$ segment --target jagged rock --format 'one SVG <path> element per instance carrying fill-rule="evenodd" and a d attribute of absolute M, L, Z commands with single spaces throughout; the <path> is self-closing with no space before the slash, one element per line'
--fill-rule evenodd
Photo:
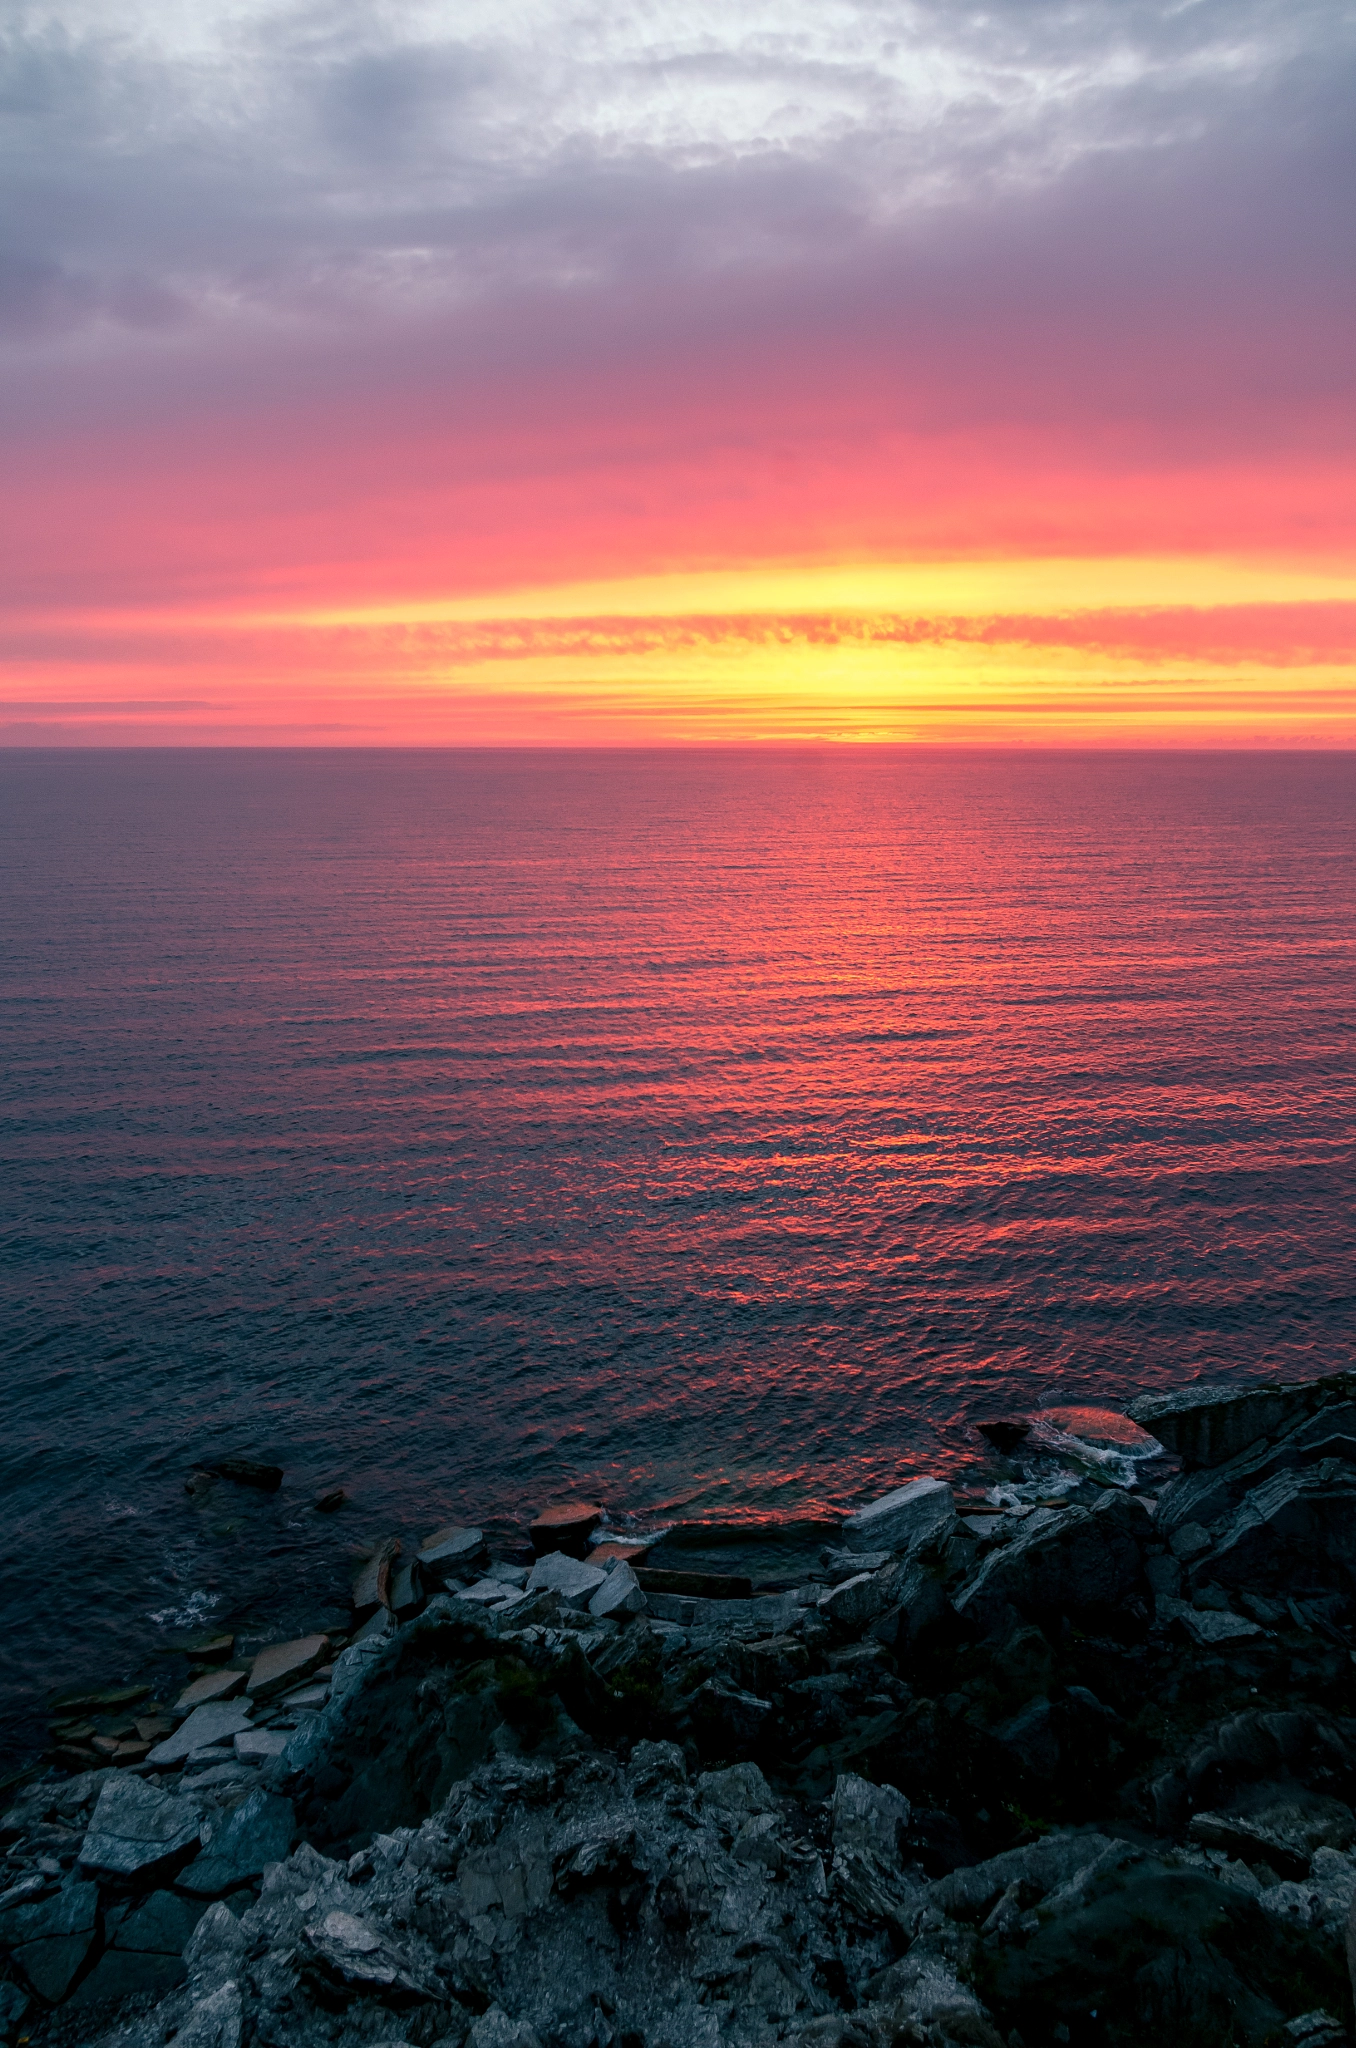
<path fill-rule="evenodd" d="M 234 1756 L 242 1764 L 261 1765 L 281 1756 L 289 1746 L 290 1736 L 286 1730 L 261 1729 L 248 1729 L 237 1733 L 234 1739 Z"/>
<path fill-rule="evenodd" d="M 183 1952 L 203 1911 L 202 1905 L 167 1891 L 157 1891 L 118 1923 L 108 1947 L 70 2000 L 73 2006 L 90 2005 L 150 1992 L 164 1992 L 185 1979 Z"/>
<path fill-rule="evenodd" d="M 807 1674 L 811 1653 L 802 1638 L 786 1634 L 734 1646 L 731 1660 L 735 1675 L 745 1689 L 759 1696 L 766 1696 Z"/>
<path fill-rule="evenodd" d="M 1270 1789 L 1235 1812 L 1199 1812 L 1192 1816 L 1189 1829 L 1192 1839 L 1245 1860 L 1264 1860 L 1284 1876 L 1299 1878 L 1307 1875 L 1315 1851 L 1321 1848 L 1343 1851 L 1356 1839 L 1356 1824 L 1351 1809 L 1332 1797 L 1295 1787 Z"/>
<path fill-rule="evenodd" d="M 390 1608 L 397 1620 L 402 1622 L 414 1617 L 422 1610 L 425 1600 L 425 1593 L 419 1567 L 413 1561 L 397 1568 L 392 1575 L 390 1594 Z"/>
<path fill-rule="evenodd" d="M 95 1938 L 99 1899 L 97 1884 L 75 1881 L 41 1902 L 19 1905 L 0 1913 L 0 1943 L 10 1950 L 13 1960 L 29 1987 L 51 2005 L 62 2001 L 86 1959 Z"/>
<path fill-rule="evenodd" d="M 699 1743 L 706 1753 L 723 1754 L 742 1748 L 756 1747 L 773 1714 L 772 1703 L 713 1677 L 697 1688 L 690 1702 L 693 1725 Z"/>
<path fill-rule="evenodd" d="M 217 1898 L 260 1876 L 267 1865 L 287 1857 L 297 1830 L 292 1805 L 285 1799 L 260 1789 L 253 1790 L 214 1834 L 205 1851 L 179 1875 L 179 1887 L 190 1895 L 206 1899 Z"/>
<path fill-rule="evenodd" d="M 1224 1586 L 1256 1592 L 1304 1590 L 1336 1584 L 1349 1591 L 1356 1582 L 1356 1468 L 1327 1460 L 1318 1468 L 1282 1470 L 1245 1498 L 1215 1546 L 1210 1565 L 1211 1575 Z"/>
<path fill-rule="evenodd" d="M 283 1692 L 311 1675 L 330 1655 L 329 1639 L 324 1635 L 313 1635 L 268 1646 L 259 1651 L 251 1666 L 246 1690 L 250 1700 L 263 1701 Z"/>
<path fill-rule="evenodd" d="M 17 2033 L 31 2004 L 30 2000 L 17 1984 L 11 1981 L 0 1982 L 0 2040 L 10 2042 Z"/>
<path fill-rule="evenodd" d="M 201 1996 L 238 1977 L 244 1966 L 247 1942 L 239 1921 L 225 1904 L 216 1903 L 207 1907 L 184 1948 L 183 1959 L 196 1995 Z"/>
<path fill-rule="evenodd" d="M 643 1614 L 646 1610 L 646 1597 L 631 1566 L 619 1561 L 609 1571 L 603 1583 L 588 1601 L 588 1611 L 594 1618 L 621 1617 Z"/>
<path fill-rule="evenodd" d="M 1183 1472 L 1159 1493 L 1155 1525 L 1168 1534 L 1187 1522 L 1208 1527 L 1234 1513 L 1246 1494 L 1281 1470 L 1314 1465 L 1329 1457 L 1356 1462 L 1356 1401 L 1333 1402 L 1302 1418 L 1277 1437 L 1260 1441 L 1222 1464 Z"/>
<path fill-rule="evenodd" d="M 370 1556 L 360 1567 L 353 1580 L 351 1597 L 355 1618 L 361 1622 L 380 1609 L 389 1609 L 392 1579 L 402 1546 L 397 1538 L 389 1537 L 378 1544 Z"/>
<path fill-rule="evenodd" d="M 231 1980 L 194 2005 L 185 2026 L 174 2036 L 175 2048 L 241 2048 L 243 2023 L 243 2007 L 239 1984 Z"/>
<path fill-rule="evenodd" d="M 181 1763 L 194 1752 L 234 1739 L 235 1735 L 251 1726 L 250 1707 L 240 1704 L 215 1702 L 196 1708 L 174 1733 L 150 1751 L 146 1762 L 157 1768 L 169 1768 Z"/>
<path fill-rule="evenodd" d="M 819 1612 L 831 1625 L 841 1629 L 859 1628 L 878 1617 L 888 1604 L 890 1589 L 888 1575 L 862 1572 L 825 1591 L 818 1603 Z"/>
<path fill-rule="evenodd" d="M 1347 1398 L 1353 1390 L 1352 1375 L 1342 1374 L 1299 1383 L 1233 1383 L 1207 1388 L 1192 1387 L 1165 1394 L 1143 1395 L 1131 1403 L 1126 1413 L 1191 1467 L 1219 1466 L 1262 1439 L 1279 1436 L 1321 1406 Z"/>
<path fill-rule="evenodd" d="M 475 1568 L 485 1551 L 485 1539 L 481 1529 L 452 1526 L 446 1526 L 427 1538 L 416 1556 L 421 1571 L 431 1581 L 444 1585 L 467 1574 Z"/>
<path fill-rule="evenodd" d="M 589 1565 L 560 1550 L 554 1550 L 541 1557 L 530 1572 L 526 1587 L 527 1593 L 554 1592 L 567 1605 L 574 1608 L 585 1608 L 593 1596 L 606 1582 L 608 1575 L 601 1568 Z"/>
<path fill-rule="evenodd" d="M 908 1832 L 911 1808 L 908 1799 L 892 1786 L 875 1784 L 852 1773 L 842 1773 L 835 1784 L 831 1808 L 831 1828 L 835 1848 L 869 1850 L 884 1857 L 898 1859 Z"/>
<path fill-rule="evenodd" d="M 470 2048 L 541 2048 L 540 2040 L 534 2030 L 524 2022 L 514 2021 L 496 2004 L 473 2023 L 469 2036 Z"/>
<path fill-rule="evenodd" d="M 714 1816 L 742 1823 L 748 1816 L 779 1812 L 780 1806 L 758 1765 L 746 1762 L 720 1770 L 703 1772 L 696 1780 L 695 1789 L 701 1808 Z"/>
<path fill-rule="evenodd" d="M 842 1541 L 846 1549 L 864 1551 L 912 1549 L 938 1533 L 956 1514 L 952 1488 L 933 1478 L 921 1478 L 908 1483 L 848 1516 L 842 1525 Z"/>
<path fill-rule="evenodd" d="M 163 1792 L 140 1778 L 118 1775 L 102 1788 L 80 1851 L 81 1866 L 122 1878 L 136 1878 L 144 1882 L 176 1869 L 199 1842 L 201 1817 L 190 1800 Z"/>
<path fill-rule="evenodd" d="M 1151 1534 L 1151 1523 L 1142 1505 L 1120 1492 L 1105 1494 L 1092 1509 L 1070 1509 L 991 1553 L 953 1601 L 957 1614 L 985 1631 L 1012 1627 L 1018 1617 L 1085 1613 L 1120 1608 L 1139 1586 L 1142 1578 L 1141 1545 Z"/>
<path fill-rule="evenodd" d="M 419 1970 L 401 1949 L 363 1919 L 341 1911 L 332 1911 L 319 1923 L 305 1927 L 310 1962 L 334 1982 L 356 1991 L 372 1991 L 397 1999 L 438 2001 L 443 1994 L 436 1980 Z"/>

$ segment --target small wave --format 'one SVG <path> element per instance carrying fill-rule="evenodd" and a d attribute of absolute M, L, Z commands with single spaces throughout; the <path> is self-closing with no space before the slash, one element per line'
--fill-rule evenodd
<path fill-rule="evenodd" d="M 159 1626 L 192 1627 L 208 1619 L 213 1609 L 220 1605 L 221 1596 L 203 1591 L 196 1591 L 190 1594 L 182 1606 L 160 1609 L 149 1614 L 147 1619 Z"/>
<path fill-rule="evenodd" d="M 109 1520 L 117 1520 L 140 1517 L 142 1510 L 134 1505 L 109 1498 L 104 1503 L 104 1513 Z"/>

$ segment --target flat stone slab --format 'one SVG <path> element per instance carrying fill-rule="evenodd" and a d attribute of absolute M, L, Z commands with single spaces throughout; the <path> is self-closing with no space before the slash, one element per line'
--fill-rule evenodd
<path fill-rule="evenodd" d="M 249 1729 L 238 1734 L 235 1739 L 235 1756 L 240 1763 L 261 1764 L 281 1755 L 291 1738 L 292 1731 Z"/>
<path fill-rule="evenodd" d="M 176 1710 L 186 1712 L 213 1701 L 231 1699 L 244 1688 L 246 1674 L 233 1670 L 218 1670 L 206 1674 L 192 1681 L 181 1693 L 175 1703 Z"/>
<path fill-rule="evenodd" d="M 324 1635 L 313 1635 L 300 1639 L 267 1646 L 258 1653 L 251 1667 L 246 1690 L 251 1700 L 265 1700 L 303 1681 L 329 1658 L 329 1638 Z"/>
<path fill-rule="evenodd" d="M 923 1477 L 905 1484 L 848 1516 L 842 1526 L 842 1544 L 846 1549 L 862 1551 L 897 1550 L 912 1547 L 930 1536 L 956 1514 L 952 1488 L 935 1478 Z"/>
<path fill-rule="evenodd" d="M 526 1588 L 528 1594 L 544 1591 L 554 1591 L 568 1606 L 582 1608 L 605 1582 L 607 1573 L 557 1549 L 540 1558 L 529 1575 Z"/>
<path fill-rule="evenodd" d="M 356 1616 L 361 1620 L 380 1608 L 389 1608 L 392 1580 L 396 1564 L 401 1554 L 401 1543 L 393 1537 L 384 1540 L 358 1570 L 352 1583 L 352 1603 Z"/>
<path fill-rule="evenodd" d="M 191 1804 L 135 1776 L 121 1775 L 103 1787 L 79 1853 L 82 1867 L 122 1877 L 144 1876 L 153 1871 L 172 1868 L 199 1841 L 200 1819 Z"/>
<path fill-rule="evenodd" d="M 147 1761 L 154 1768 L 168 1768 L 179 1764 L 193 1752 L 233 1738 L 241 1730 L 251 1726 L 250 1708 L 242 1704 L 218 1702 L 196 1708 L 173 1734 L 150 1751 Z"/>
<path fill-rule="evenodd" d="M 52 2005 L 64 2000 L 95 1939 L 98 1910 L 98 1886 L 90 1882 L 76 1882 L 39 1904 L 18 1906 L 0 1916 L 0 1936 L 29 1986 Z"/>

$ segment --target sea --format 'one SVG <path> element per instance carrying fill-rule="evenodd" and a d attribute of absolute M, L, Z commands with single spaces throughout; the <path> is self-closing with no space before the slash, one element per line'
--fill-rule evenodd
<path fill-rule="evenodd" d="M 33 1754 L 53 1689 L 136 1678 L 190 1630 L 298 1628 L 337 1614 L 363 1545 L 468 1520 L 508 1543 L 551 1500 L 596 1498 L 616 1527 L 837 1513 L 921 1472 L 964 1477 L 984 1449 L 975 1421 L 1081 1402 L 1119 1409 L 1143 1390 L 1347 1368 L 1356 1324 L 1356 756 L 1345 754 L 842 749 L 523 751 L 14 751 L 0 756 L 0 1356 L 2 1360 L 0 1738 L 11 1760 Z M 193 1469 L 239 1453 L 283 1466 L 280 1491 L 184 1490 Z M 348 1496 L 333 1516 L 312 1506 L 327 1486 Z"/>

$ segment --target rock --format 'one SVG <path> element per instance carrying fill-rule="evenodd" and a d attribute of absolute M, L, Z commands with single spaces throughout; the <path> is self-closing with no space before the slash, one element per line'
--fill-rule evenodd
<path fill-rule="evenodd" d="M 98 1913 L 98 1886 L 92 1883 L 75 1881 L 42 1902 L 19 1905 L 0 1914 L 0 1942 L 11 1950 L 14 1961 L 31 1989 L 50 2004 L 61 2003 L 84 1963 L 95 1938 Z"/>
<path fill-rule="evenodd" d="M 291 1738 L 289 1731 L 247 1729 L 237 1734 L 234 1741 L 234 1754 L 239 1762 L 249 1764 L 264 1764 L 283 1754 Z"/>
<path fill-rule="evenodd" d="M 437 2001 L 442 1995 L 436 1980 L 426 1977 L 399 1948 L 365 1921 L 344 1911 L 332 1911 L 319 1923 L 305 1927 L 311 1962 L 333 1981 L 363 1991 L 404 1994 L 410 1998 Z"/>
<path fill-rule="evenodd" d="M 955 1506 L 952 1488 L 932 1477 L 913 1480 L 848 1516 L 842 1527 L 842 1542 L 847 1549 L 862 1551 L 911 1549 L 939 1532 L 954 1516 Z"/>
<path fill-rule="evenodd" d="M 200 1819 L 193 1805 L 134 1776 L 120 1774 L 103 1786 L 79 1853 L 82 1866 L 114 1876 L 147 1880 L 174 1871 L 197 1845 L 200 1832 Z"/>
<path fill-rule="evenodd" d="M 412 1562 L 397 1569 L 393 1574 L 391 1585 L 390 1607 L 397 1620 L 402 1622 L 412 1618 L 422 1610 L 425 1600 L 424 1589 L 418 1566 Z"/>
<path fill-rule="evenodd" d="M 347 1497 L 345 1490 L 341 1487 L 333 1487 L 319 1494 L 314 1501 L 313 1506 L 316 1512 L 326 1514 L 334 1513 L 346 1503 Z"/>
<path fill-rule="evenodd" d="M 73 1715 L 90 1712 L 111 1712 L 137 1703 L 149 1697 L 151 1687 L 143 1684 L 93 1691 L 73 1691 L 55 1695 L 49 1702 L 53 1714 Z"/>
<path fill-rule="evenodd" d="M 747 1693 L 716 1678 L 710 1678 L 693 1693 L 690 1705 L 694 1729 L 698 1742 L 707 1753 L 723 1754 L 757 1745 L 774 1712 L 770 1702 Z"/>
<path fill-rule="evenodd" d="M 298 1684 L 330 1658 L 329 1638 L 324 1635 L 313 1635 L 291 1641 L 267 1646 L 258 1653 L 251 1666 L 246 1690 L 251 1701 L 262 1702 Z"/>
<path fill-rule="evenodd" d="M 250 1708 L 242 1703 L 213 1702 L 195 1709 L 174 1733 L 150 1751 L 147 1762 L 157 1769 L 169 1768 L 179 1764 L 193 1752 L 231 1739 L 238 1732 L 251 1726 Z"/>
<path fill-rule="evenodd" d="M 1007 1418 L 975 1423 L 975 1428 L 996 1450 L 1005 1455 L 1015 1451 L 1028 1436 L 1031 1428 L 1030 1420 Z"/>
<path fill-rule="evenodd" d="M 539 1557 L 551 1552 L 565 1550 L 582 1558 L 589 1536 L 602 1517 L 602 1507 L 593 1503 L 575 1502 L 554 1505 L 544 1509 L 530 1525 L 530 1534 L 534 1551 Z"/>
<path fill-rule="evenodd" d="M 746 1762 L 723 1769 L 704 1772 L 695 1781 L 696 1795 L 703 1810 L 717 1817 L 742 1822 L 751 1815 L 781 1812 L 780 1804 L 761 1771 L 755 1764 Z"/>
<path fill-rule="evenodd" d="M 1205 1647 L 1261 1635 L 1263 1631 L 1256 1622 L 1246 1619 L 1226 1610 L 1197 1608 L 1187 1603 L 1164 1597 L 1156 1602 L 1157 1618 L 1163 1623 L 1179 1622 L 1196 1641 Z"/>
<path fill-rule="evenodd" d="M 200 1502 L 206 1499 L 214 1490 L 216 1479 L 214 1474 L 200 1468 L 192 1471 L 184 1484 L 184 1489 L 190 1499 Z"/>
<path fill-rule="evenodd" d="M 1330 1796 L 1310 1792 L 1301 1787 L 1267 1788 L 1233 1812 L 1200 1812 L 1192 1816 L 1188 1829 L 1192 1839 L 1246 1861 L 1265 1861 L 1286 1877 L 1305 1877 L 1317 1849 L 1347 1850 L 1356 1838 L 1356 1824 L 1350 1808 Z"/>
<path fill-rule="evenodd" d="M 831 1808 L 831 1829 L 835 1849 L 866 1849 L 884 1857 L 898 1859 L 907 1835 L 911 1812 L 909 1800 L 893 1786 L 875 1784 L 852 1773 L 843 1773 L 836 1779 Z"/>
<path fill-rule="evenodd" d="M 1008 1544 L 991 1552 L 953 1603 L 958 1614 L 983 1629 L 1010 1628 L 1015 1617 L 1078 1615 L 1121 1608 L 1142 1582 L 1140 1544 L 1150 1536 L 1152 1526 L 1145 1510 L 1131 1498 L 1118 1492 L 1105 1494 L 1092 1509 L 1070 1509 L 1038 1527 L 1022 1529 Z"/>
<path fill-rule="evenodd" d="M 244 1967 L 248 1942 L 234 1914 L 224 1904 L 216 1903 L 207 1908 L 184 1949 L 184 1961 L 195 1991 L 200 1995 L 238 1977 Z"/>
<path fill-rule="evenodd" d="M 1026 1703 L 1016 1715 L 993 1731 L 995 1740 L 1017 1760 L 1025 1770 L 1040 1778 L 1053 1775 L 1061 1759 L 1050 1699 L 1045 1696 L 1037 1696 Z"/>
<path fill-rule="evenodd" d="M 596 1619 L 637 1615 L 646 1612 L 646 1597 L 631 1566 L 624 1562 L 617 1562 L 588 1602 L 588 1611 Z"/>
<path fill-rule="evenodd" d="M 381 1608 L 389 1609 L 391 1585 L 395 1564 L 401 1553 L 401 1545 L 398 1539 L 391 1537 L 381 1542 L 355 1575 L 352 1587 L 352 1604 L 356 1618 L 361 1621 Z"/>
<path fill-rule="evenodd" d="M 505 1561 L 492 1561 L 486 1569 L 485 1578 L 497 1581 L 514 1590 L 521 1590 L 525 1589 L 529 1573 L 529 1567 L 511 1564 Z M 601 1565 L 601 1560 L 590 1559 L 589 1562 L 597 1562 Z"/>
<path fill-rule="evenodd" d="M 446 1526 L 427 1538 L 416 1555 L 421 1572 L 432 1582 L 443 1585 L 474 1570 L 485 1549 L 484 1535 L 480 1529 Z"/>
<path fill-rule="evenodd" d="M 31 2002 L 19 1986 L 11 1981 L 0 1982 L 0 2040 L 10 2042 L 17 2033 Z"/>
<path fill-rule="evenodd" d="M 1276 1437 L 1329 1400 L 1341 1399 L 1352 1391 L 1349 1375 L 1338 1376 L 1292 1384 L 1238 1383 L 1182 1389 L 1172 1394 L 1143 1395 L 1129 1405 L 1128 1415 L 1191 1467 L 1220 1466 L 1263 1438 Z"/>
<path fill-rule="evenodd" d="M 650 1541 L 621 1540 L 611 1540 L 593 1545 L 587 1552 L 587 1562 L 606 1568 L 619 1561 L 630 1564 L 633 1568 L 643 1563 L 653 1545 Z"/>
<path fill-rule="evenodd" d="M 756 1695 L 766 1696 L 805 1676 L 810 1667 L 810 1653 L 803 1639 L 795 1635 L 785 1634 L 735 1646 L 732 1652 L 732 1665 L 741 1685 Z"/>
<path fill-rule="evenodd" d="M 877 1574 L 860 1573 L 825 1591 L 818 1603 L 819 1613 L 831 1624 L 841 1629 L 859 1628 L 876 1619 L 887 1605 L 888 1586 Z"/>
<path fill-rule="evenodd" d="M 1213 1577 L 1225 1586 L 1255 1592 L 1279 1591 L 1283 1594 L 1336 1584 L 1348 1592 L 1356 1580 L 1356 1468 L 1326 1461 L 1318 1467 L 1282 1470 L 1244 1498 L 1230 1524 L 1217 1540 L 1210 1567 Z"/>
<path fill-rule="evenodd" d="M 542 1556 L 529 1573 L 526 1590 L 529 1594 L 544 1591 L 555 1592 L 567 1606 L 581 1609 L 587 1606 L 591 1598 L 606 1582 L 609 1575 L 597 1568 L 557 1550 Z"/>
<path fill-rule="evenodd" d="M 242 1997 L 238 1983 L 229 1980 L 194 2006 L 185 2025 L 174 2037 L 174 2048 L 241 2048 L 243 2021 Z"/>
<path fill-rule="evenodd" d="M 218 1633 L 207 1637 L 180 1639 L 171 1644 L 173 1648 L 201 1663 L 223 1663 L 233 1654 L 235 1639 L 231 1633 Z"/>
<path fill-rule="evenodd" d="M 243 1457 L 230 1457 L 214 1463 L 209 1469 L 228 1481 L 266 1492 L 275 1492 L 280 1488 L 283 1477 L 283 1467 Z"/>
<path fill-rule="evenodd" d="M 1174 1529 L 1169 1539 L 1169 1545 L 1175 1558 L 1182 1562 L 1188 1562 L 1211 1548 L 1211 1538 L 1207 1530 L 1197 1523 L 1189 1522 Z"/>
<path fill-rule="evenodd" d="M 394 1618 L 386 1607 L 378 1607 L 354 1634 L 350 1647 L 361 1645 L 369 1645 L 382 1640 L 393 1632 L 395 1625 Z"/>
<path fill-rule="evenodd" d="M 231 1699 L 244 1688 L 246 1673 L 234 1670 L 218 1670 L 206 1674 L 192 1681 L 180 1694 L 175 1702 L 175 1710 L 187 1713 L 200 1706 L 213 1701 Z"/>
<path fill-rule="evenodd" d="M 162 1890 L 154 1893 L 120 1922 L 107 1949 L 79 1986 L 70 2002 L 73 2007 L 98 2004 L 139 1994 L 162 1993 L 182 1981 L 187 1972 L 181 1955 L 204 1910 L 201 1904 Z"/>
<path fill-rule="evenodd" d="M 261 1876 L 268 1864 L 281 1861 L 289 1855 L 296 1832 L 294 1811 L 288 1800 L 260 1789 L 251 1792 L 217 1831 L 205 1851 L 180 1874 L 179 1888 L 197 1898 L 216 1899 Z"/>
<path fill-rule="evenodd" d="M 494 2005 L 474 2022 L 469 2035 L 469 2048 L 541 2048 L 539 2037 L 527 2023 L 512 2021 L 500 2006 Z"/>

